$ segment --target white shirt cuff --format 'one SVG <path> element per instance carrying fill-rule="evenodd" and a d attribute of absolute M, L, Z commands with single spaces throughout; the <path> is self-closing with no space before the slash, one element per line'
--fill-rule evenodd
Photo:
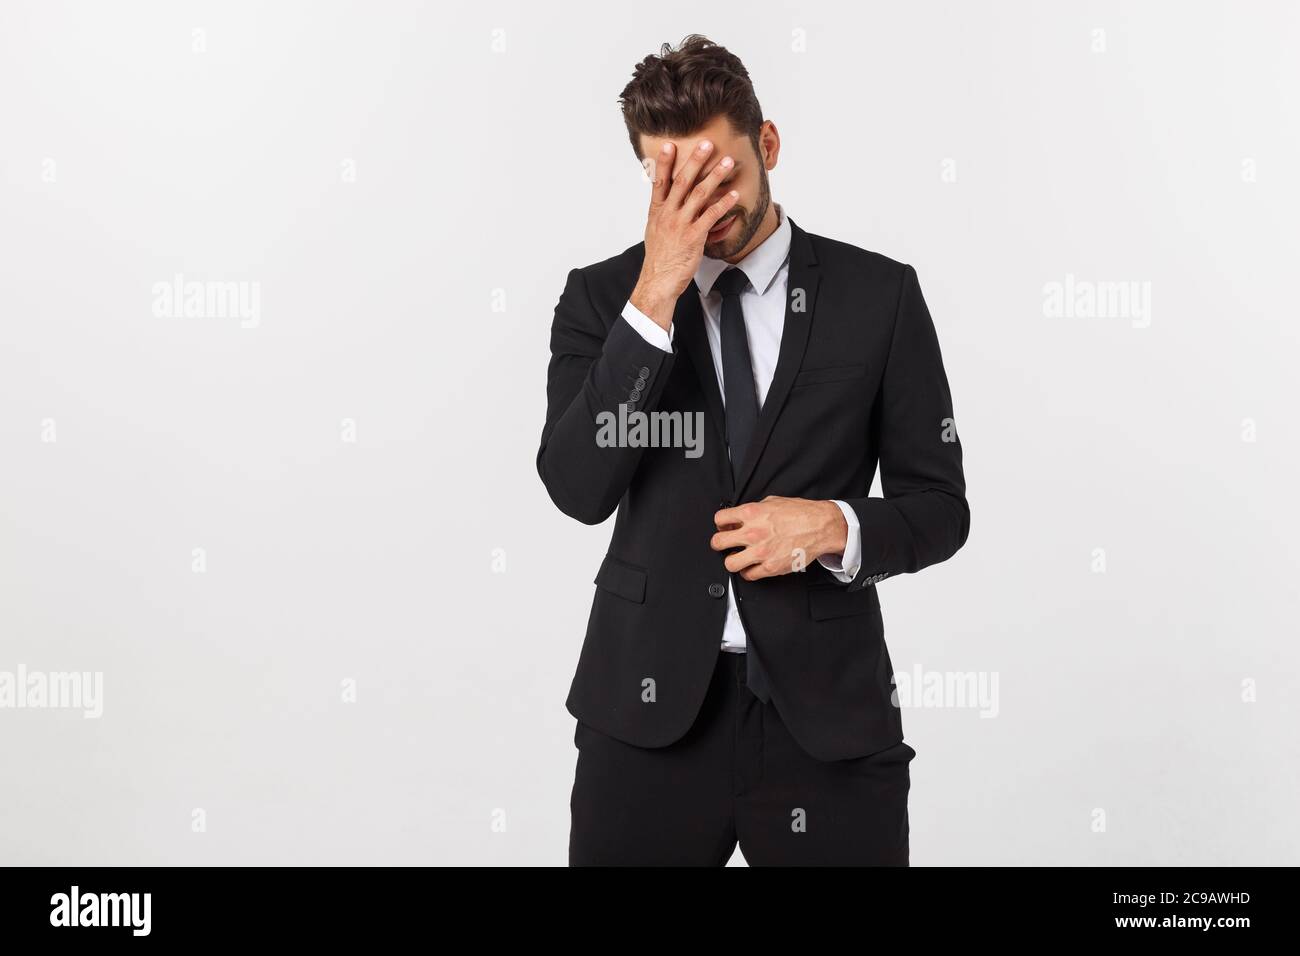
<path fill-rule="evenodd" d="M 861 565 L 861 537 L 860 524 L 855 511 L 843 500 L 833 500 L 844 516 L 848 529 L 844 552 L 840 555 L 824 555 L 818 558 L 819 563 L 842 583 L 851 583 L 856 577 Z"/>
<path fill-rule="evenodd" d="M 671 325 L 667 331 L 635 307 L 629 300 L 622 311 L 622 316 L 640 335 L 647 342 L 666 352 L 673 352 L 673 347 L 672 343 L 675 326 Z"/>

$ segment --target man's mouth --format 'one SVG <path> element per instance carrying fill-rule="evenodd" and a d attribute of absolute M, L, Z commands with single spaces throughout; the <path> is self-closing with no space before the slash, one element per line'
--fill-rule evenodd
<path fill-rule="evenodd" d="M 735 221 L 738 217 L 738 213 L 731 213 L 718 222 L 713 229 L 708 232 L 707 236 L 708 242 L 715 242 L 721 240 L 727 235 Z"/>

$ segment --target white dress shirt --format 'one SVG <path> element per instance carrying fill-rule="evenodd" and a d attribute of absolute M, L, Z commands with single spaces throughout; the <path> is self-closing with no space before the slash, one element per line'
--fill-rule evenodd
<path fill-rule="evenodd" d="M 790 223 L 778 204 L 779 226 L 767 239 L 735 266 L 743 270 L 751 284 L 740 296 L 758 401 L 761 409 L 775 373 L 784 325 L 788 286 L 788 268 L 791 234 Z M 708 341 L 720 392 L 725 404 L 721 348 L 721 294 L 712 294 L 712 286 L 722 272 L 730 266 L 726 261 L 704 257 L 695 274 L 695 283 L 699 290 Z M 861 560 L 861 531 L 856 513 L 843 501 L 836 500 L 849 528 L 843 555 L 825 555 L 818 558 L 819 563 L 844 583 L 850 583 L 858 572 Z M 666 331 L 628 301 L 621 315 L 646 341 L 666 351 L 672 352 L 673 327 Z M 742 653 L 746 648 L 746 637 L 729 581 L 727 614 L 722 640 L 722 650 Z"/>

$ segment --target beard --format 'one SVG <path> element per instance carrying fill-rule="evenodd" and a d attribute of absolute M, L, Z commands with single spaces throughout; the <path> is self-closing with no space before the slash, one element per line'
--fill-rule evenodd
<path fill-rule="evenodd" d="M 704 256 L 714 259 L 728 259 L 735 256 L 748 245 L 760 227 L 771 203 L 770 188 L 766 170 L 760 167 L 760 184 L 758 200 L 752 210 L 736 204 L 727 215 L 734 215 L 736 220 L 730 235 L 718 242 L 706 242 L 703 252 Z"/>

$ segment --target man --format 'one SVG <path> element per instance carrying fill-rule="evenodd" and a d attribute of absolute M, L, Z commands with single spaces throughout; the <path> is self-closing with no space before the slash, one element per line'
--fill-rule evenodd
<path fill-rule="evenodd" d="M 644 242 L 606 261 L 571 271 L 554 316 L 539 474 L 560 511 L 590 525 L 617 513 L 611 543 L 597 574 L 588 630 L 566 706 L 576 719 L 578 759 L 571 801 L 570 864 L 722 865 L 738 843 L 749 864 L 908 864 L 909 764 L 916 752 L 904 742 L 875 585 L 947 559 L 965 543 L 969 526 L 961 452 L 935 330 L 912 267 L 802 230 L 771 200 L 767 173 L 776 167 L 781 143 L 775 124 L 764 119 L 746 69 L 728 50 L 694 35 L 641 61 L 620 99 L 631 142 L 653 182 Z M 693 419 L 703 423 L 700 447 L 667 447 L 646 435 L 686 435 Z M 867 497 L 879 462 L 884 498 Z M 843 164 L 827 172 L 848 179 L 853 171 Z"/>

